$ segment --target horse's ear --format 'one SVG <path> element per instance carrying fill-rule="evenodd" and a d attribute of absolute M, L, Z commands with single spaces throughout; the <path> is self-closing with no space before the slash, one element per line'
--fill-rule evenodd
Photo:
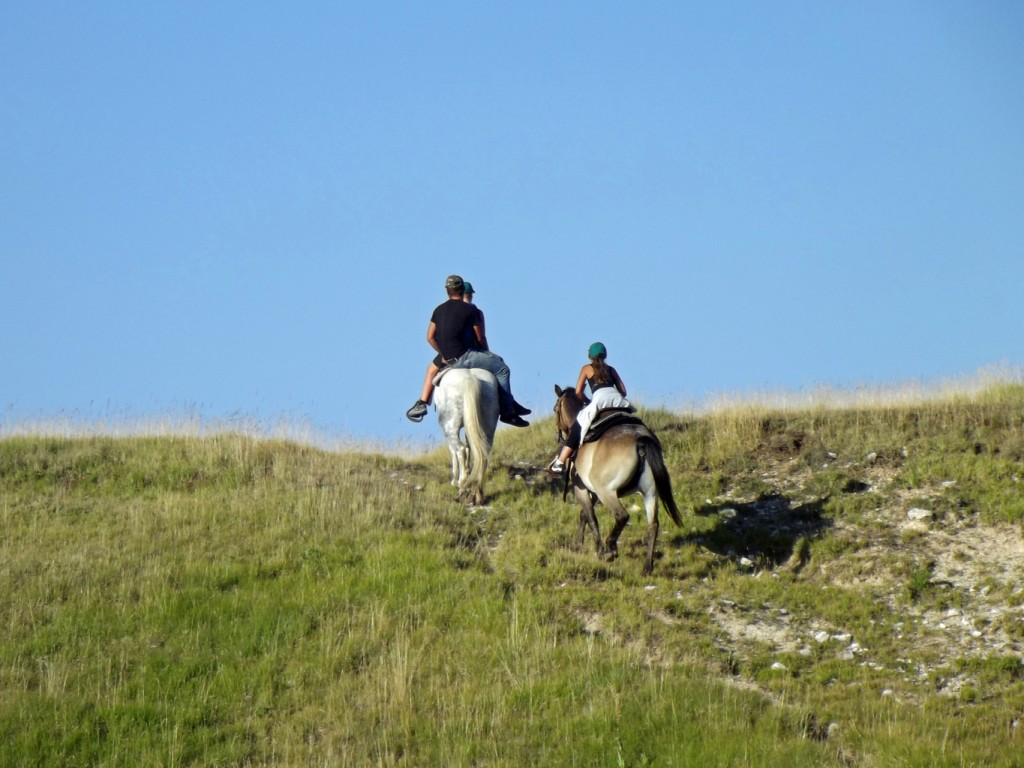
<path fill-rule="evenodd" d="M 560 386 L 556 384 L 555 386 L 554 384 L 554 390 L 557 397 L 561 397 L 563 393 L 563 391 Z"/>

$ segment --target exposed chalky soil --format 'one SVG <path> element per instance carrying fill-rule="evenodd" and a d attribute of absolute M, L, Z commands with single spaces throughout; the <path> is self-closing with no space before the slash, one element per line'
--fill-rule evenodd
<path fill-rule="evenodd" d="M 724 553 L 748 579 L 782 579 L 821 590 L 823 604 L 827 605 L 829 591 L 873 602 L 877 609 L 869 627 L 827 619 L 811 604 L 787 605 L 785 588 L 779 591 L 779 602 L 750 602 L 743 588 L 710 598 L 705 609 L 720 635 L 720 648 L 743 659 L 773 657 L 772 668 L 783 674 L 793 666 L 792 657 L 839 662 L 868 668 L 890 682 L 885 694 L 908 699 L 924 693 L 956 696 L 981 684 L 977 670 L 995 664 L 1015 679 L 1024 677 L 1024 536 L 1019 525 L 981 523 L 969 509 L 952 513 L 932 511 L 956 505 L 941 502 L 957 492 L 953 481 L 909 491 L 894 482 L 898 472 L 891 467 L 861 466 L 853 492 L 875 494 L 878 506 L 852 518 L 812 518 L 798 513 L 816 504 L 813 494 L 804 491 L 811 475 L 803 468 L 777 466 L 761 476 L 781 492 L 744 500 L 727 493 L 712 502 L 711 508 L 734 532 Z M 763 545 L 744 555 L 744 540 L 770 541 L 784 533 L 790 542 L 801 536 L 816 537 L 824 546 L 794 553 L 784 562 L 764 556 Z"/>

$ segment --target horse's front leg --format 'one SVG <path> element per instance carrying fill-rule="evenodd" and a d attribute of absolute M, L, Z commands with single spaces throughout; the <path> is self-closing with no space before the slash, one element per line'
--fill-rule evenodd
<path fill-rule="evenodd" d="M 580 520 L 575 543 L 575 549 L 582 549 L 586 529 L 589 527 L 594 535 L 596 551 L 599 556 L 603 556 L 605 553 L 599 529 L 599 525 L 594 508 L 594 497 L 587 489 L 577 487 L 574 493 L 580 505 Z"/>
<path fill-rule="evenodd" d="M 622 531 L 629 522 L 630 516 L 614 493 L 604 495 L 600 500 L 603 504 L 611 510 L 615 518 L 614 523 L 605 543 L 607 549 L 609 554 L 609 559 L 614 559 L 617 555 L 617 541 Z"/>

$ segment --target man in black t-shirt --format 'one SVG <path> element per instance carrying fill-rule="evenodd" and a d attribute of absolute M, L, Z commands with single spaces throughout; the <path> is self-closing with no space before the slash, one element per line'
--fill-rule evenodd
<path fill-rule="evenodd" d="M 429 405 L 432 398 L 434 387 L 433 381 L 441 369 L 446 367 L 441 353 L 437 352 L 426 368 L 421 397 L 418 403 Z M 406 414 L 412 420 L 418 422 L 422 419 L 426 412 L 426 408 L 417 404 Z M 463 301 L 473 305 L 474 290 L 470 281 L 464 281 L 464 288 Z M 483 350 L 488 350 L 483 312 L 477 307 L 479 316 L 478 320 L 482 334 L 482 346 Z"/>
<path fill-rule="evenodd" d="M 531 411 L 515 402 L 510 389 L 510 371 L 503 359 L 488 350 L 482 322 L 482 316 L 477 308 L 463 300 L 464 282 L 459 275 L 450 275 L 446 281 L 447 301 L 436 307 L 431 317 L 427 333 L 427 341 L 440 355 L 443 363 L 454 368 L 480 368 L 490 371 L 498 380 L 500 421 L 521 428 L 529 425 L 522 417 Z M 426 413 L 429 398 L 424 385 L 425 396 L 418 400 L 407 412 L 407 417 L 414 421 L 420 421 Z"/>

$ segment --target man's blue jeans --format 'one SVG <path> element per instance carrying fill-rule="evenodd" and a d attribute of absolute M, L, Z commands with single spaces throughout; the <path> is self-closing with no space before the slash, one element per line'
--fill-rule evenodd
<path fill-rule="evenodd" d="M 510 370 L 501 357 L 487 351 L 469 350 L 456 360 L 449 363 L 450 368 L 480 368 L 491 372 L 498 381 L 499 408 L 502 416 L 515 416 L 514 399 L 510 390 Z"/>

